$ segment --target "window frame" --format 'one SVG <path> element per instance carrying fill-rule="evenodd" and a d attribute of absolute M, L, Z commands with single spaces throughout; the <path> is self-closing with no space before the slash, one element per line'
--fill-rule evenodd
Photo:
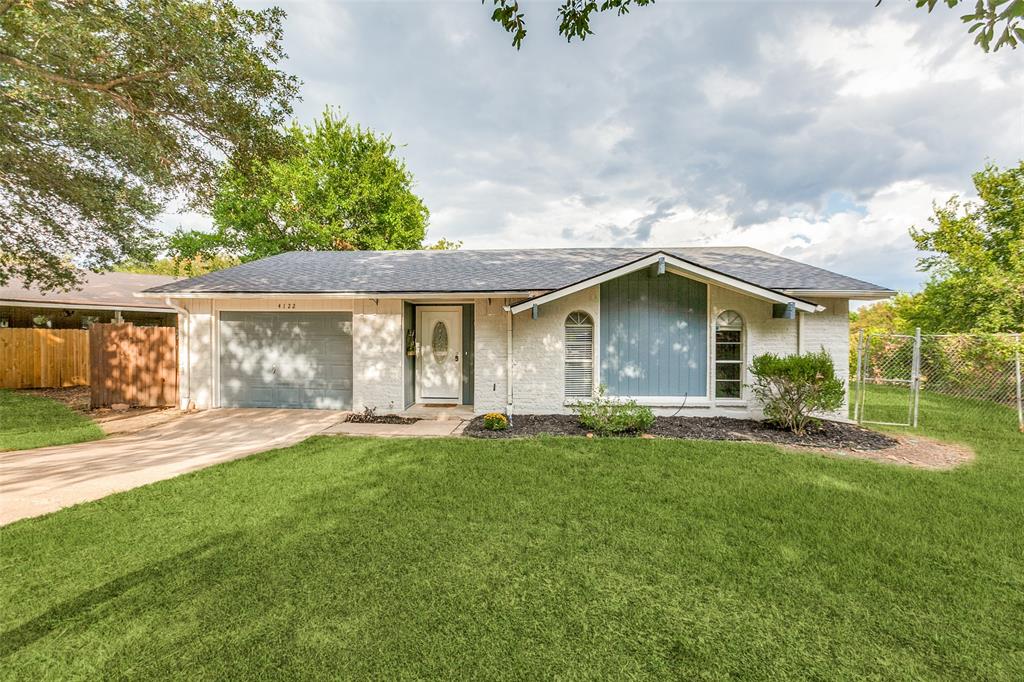
<path fill-rule="evenodd" d="M 595 354 L 596 350 L 596 324 L 593 315 L 584 310 L 574 310 L 566 315 L 562 325 L 563 337 L 563 398 L 567 401 L 588 399 L 594 397 L 596 364 Z M 590 336 L 590 351 L 588 360 L 577 357 L 570 359 L 568 333 L 570 328 L 589 328 Z M 569 376 L 570 368 L 585 368 L 589 366 L 590 373 L 590 387 L 589 393 L 581 393 L 570 392 L 570 385 Z M 571 322 L 575 318 L 577 322 Z"/>
<path fill-rule="evenodd" d="M 713 391 L 714 401 L 724 403 L 739 403 L 745 400 L 744 384 L 746 368 L 746 346 L 745 321 L 740 313 L 732 309 L 725 309 L 716 315 L 713 330 L 713 338 L 714 356 L 712 366 Z M 739 351 L 737 360 L 724 360 L 719 358 L 719 343 L 730 346 L 738 346 Z M 718 374 L 719 365 L 735 365 L 739 366 L 738 379 L 719 379 Z M 719 382 L 730 384 L 739 383 L 739 396 L 719 396 Z M 739 333 L 739 340 L 735 342 L 719 342 L 718 337 L 719 331 L 735 331 Z M 722 324 L 722 318 L 729 314 L 732 318 L 727 324 Z"/>

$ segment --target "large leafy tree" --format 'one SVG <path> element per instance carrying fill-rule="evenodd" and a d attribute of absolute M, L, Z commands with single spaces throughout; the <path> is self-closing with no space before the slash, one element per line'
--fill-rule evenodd
<path fill-rule="evenodd" d="M 193 206 L 205 206 L 218 166 L 227 157 L 242 169 L 250 160 L 274 153 L 299 83 L 275 67 L 283 57 L 281 46 L 283 11 L 275 8 L 259 11 L 241 10 L 228 0 L 0 0 L 0 226 L 0 284 L 15 275 L 44 288 L 68 287 L 78 281 L 78 268 L 102 269 L 128 258 L 147 256 L 153 245 L 152 220 L 171 196 L 184 195 Z"/>
<path fill-rule="evenodd" d="M 935 332 L 958 332 L 962 331 L 1007 332 L 1024 330 L 1024 160 L 1017 166 L 1003 170 L 991 165 L 974 175 L 973 180 L 980 201 L 963 201 L 955 195 L 942 205 L 936 205 L 930 228 L 910 230 L 918 248 L 926 253 L 918 261 L 919 267 L 931 275 L 921 294 L 901 302 L 899 314 L 911 325 Z"/>
<path fill-rule="evenodd" d="M 287 155 L 241 169 L 230 163 L 219 177 L 213 207 L 214 231 L 210 233 L 196 231 L 178 232 L 171 238 L 170 253 L 179 259 L 219 254 L 250 260 L 294 250 L 373 250 L 422 248 L 429 214 L 427 208 L 412 190 L 413 178 L 389 137 L 379 136 L 327 111 L 311 128 L 294 124 L 286 130 Z"/>

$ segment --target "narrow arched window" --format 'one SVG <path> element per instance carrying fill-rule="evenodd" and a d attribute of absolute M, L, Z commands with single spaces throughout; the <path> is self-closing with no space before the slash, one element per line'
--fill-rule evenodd
<path fill-rule="evenodd" d="M 723 399 L 740 399 L 742 395 L 743 367 L 743 321 L 738 313 L 730 309 L 721 313 L 716 320 L 715 339 L 715 397 Z"/>
<path fill-rule="evenodd" d="M 575 311 L 568 315 L 565 322 L 565 397 L 591 397 L 593 393 L 594 339 L 594 324 L 591 315 L 581 311 Z"/>

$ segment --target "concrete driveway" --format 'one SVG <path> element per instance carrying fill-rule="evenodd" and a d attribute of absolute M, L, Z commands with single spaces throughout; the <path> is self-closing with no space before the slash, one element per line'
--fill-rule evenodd
<path fill-rule="evenodd" d="M 343 413 L 318 410 L 258 409 L 220 409 L 182 417 L 165 424 L 134 433 L 88 443 L 0 453 L 0 525 L 20 519 L 39 515 L 229 460 L 295 443 L 323 431 L 343 418 Z"/>

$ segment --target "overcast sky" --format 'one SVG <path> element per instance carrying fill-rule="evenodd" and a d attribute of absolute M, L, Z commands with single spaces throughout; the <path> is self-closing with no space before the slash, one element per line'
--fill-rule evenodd
<path fill-rule="evenodd" d="M 392 135 L 416 180 L 415 188 L 431 210 L 429 237 L 463 240 L 465 248 L 739 244 L 753 246 L 900 289 L 915 289 L 921 281 L 907 227 L 926 224 L 932 201 L 971 191 L 970 174 L 990 161 L 1007 166 L 1024 156 L 1024 54 L 1007 49 L 988 56 L 972 45 L 956 12 L 940 6 L 931 16 L 902 0 L 839 2 L 659 2 L 623 17 L 599 16 L 587 41 L 568 44 L 557 34 L 556 3 L 522 1 L 530 33 L 518 53 L 479 1 L 428 3 L 305 0 L 285 3 L 286 69 L 304 81 L 295 117 L 306 124 L 331 104 L 363 126 Z M 165 226 L 208 227 L 208 217 L 166 215 Z"/>

